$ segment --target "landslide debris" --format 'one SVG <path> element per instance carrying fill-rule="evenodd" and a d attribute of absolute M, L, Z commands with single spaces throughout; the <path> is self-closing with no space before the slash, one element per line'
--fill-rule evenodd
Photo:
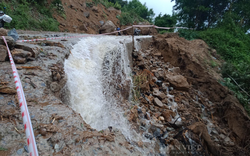
<path fill-rule="evenodd" d="M 129 143 L 118 129 L 114 128 L 108 128 L 102 131 L 98 131 L 92 128 L 83 121 L 82 117 L 60 99 L 66 99 L 68 93 L 64 90 L 67 79 L 64 72 L 63 62 L 71 54 L 70 51 L 78 39 L 70 39 L 57 42 L 52 41 L 21 43 L 16 43 L 10 38 L 6 37 L 13 57 L 16 57 L 15 63 L 21 59 L 26 60 L 16 65 L 24 91 L 32 123 L 39 155 L 63 155 L 67 156 L 72 155 L 102 155 L 139 155 L 140 153 Z M 22 117 L 20 110 L 10 63 L 8 57 L 0 61 L 0 155 L 20 155 L 24 156 L 28 155 L 28 151 Z M 20 31 L 21 38 L 42 38 L 46 36 L 73 36 L 71 34 L 44 32 Z M 7 56 L 7 51 L 4 42 L 0 39 L 0 55 Z"/>
<path fill-rule="evenodd" d="M 229 90 L 217 81 L 221 78 L 219 73 L 220 61 L 216 58 L 214 50 L 208 47 L 204 41 L 198 40 L 188 41 L 173 34 L 158 35 L 154 36 L 152 42 L 145 42 L 141 50 L 133 52 L 133 82 L 135 86 L 133 90 L 133 98 L 138 101 L 139 105 L 132 109 L 129 114 L 129 118 L 133 123 L 139 125 L 136 130 L 149 139 L 157 139 L 161 147 L 154 148 L 159 152 L 162 146 L 166 148 L 166 155 L 174 155 L 181 152 L 184 155 L 243 155 L 249 155 L 250 149 L 249 145 L 250 137 L 249 133 L 250 127 L 250 122 L 249 117 L 239 102 Z M 211 66 L 210 61 L 214 61 L 219 65 L 215 68 Z M 139 116 L 135 113 L 133 109 L 138 109 Z"/>

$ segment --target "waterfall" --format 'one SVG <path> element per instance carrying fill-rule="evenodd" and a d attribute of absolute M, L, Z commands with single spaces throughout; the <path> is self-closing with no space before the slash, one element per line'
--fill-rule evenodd
<path fill-rule="evenodd" d="M 128 50 L 126 46 L 127 43 L 131 43 L 132 39 L 131 37 L 102 36 L 104 37 L 92 37 L 84 38 L 77 43 L 71 50 L 72 54 L 65 62 L 65 72 L 68 79 L 67 84 L 70 94 L 70 102 L 71 106 L 76 112 L 80 113 L 83 119 L 93 128 L 100 130 L 108 128 L 110 126 L 117 128 L 124 134 L 127 139 L 131 139 L 130 127 L 122 109 L 121 105 L 125 100 L 129 98 L 129 94 L 130 86 L 132 81 L 130 76 L 131 70 L 129 64 Z"/>

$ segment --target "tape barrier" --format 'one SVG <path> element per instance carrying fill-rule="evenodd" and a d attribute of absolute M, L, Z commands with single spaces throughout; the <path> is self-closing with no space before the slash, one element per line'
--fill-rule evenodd
<path fill-rule="evenodd" d="M 172 29 L 189 29 L 191 28 L 181 27 L 160 27 L 153 25 L 133 25 L 121 30 L 112 32 L 110 33 L 98 34 L 86 35 L 70 36 L 61 37 L 45 38 L 38 39 L 24 40 L 18 40 L 15 42 L 33 42 L 47 40 L 53 40 L 62 39 L 77 38 L 89 37 L 93 36 L 108 35 L 124 31 L 130 29 L 134 27 L 145 27 L 143 28 L 149 27 L 153 27 L 157 29 L 167 29 L 165 30 Z"/>
<path fill-rule="evenodd" d="M 28 148 L 29 150 L 29 155 L 32 156 L 38 156 L 38 153 L 37 148 L 33 131 L 32 124 L 30 118 L 29 112 L 27 106 L 26 100 L 24 94 L 23 88 L 14 62 L 8 46 L 8 45 L 4 36 L 2 36 L 3 39 L 6 45 L 10 61 L 13 73 L 15 83 L 18 97 L 19 104 L 23 120 L 24 127 L 26 135 Z"/>

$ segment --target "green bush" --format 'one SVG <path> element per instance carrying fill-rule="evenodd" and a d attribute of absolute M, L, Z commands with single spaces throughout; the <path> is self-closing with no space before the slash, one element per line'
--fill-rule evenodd
<path fill-rule="evenodd" d="M 250 114 L 250 72 L 250 39 L 249 35 L 245 34 L 244 30 L 234 24 L 227 19 L 227 24 L 221 23 L 219 27 L 202 31 L 180 30 L 179 35 L 189 40 L 196 39 L 201 39 L 205 41 L 209 46 L 217 50 L 217 51 L 227 63 L 224 64 L 222 68 L 222 74 L 224 79 L 221 83 L 226 86 L 234 92 L 236 96 L 247 111 Z M 211 67 L 216 66 L 211 61 Z M 231 23 L 229 28 L 228 23 Z"/>
<path fill-rule="evenodd" d="M 58 30 L 59 23 L 53 18 L 51 10 L 53 8 L 49 7 L 46 7 L 44 3 L 44 5 L 37 4 L 39 3 L 43 3 L 45 1 L 28 1 L 24 0 L 18 1 L 14 0 L 12 1 L 7 3 L 7 1 L 2 1 L 4 2 L 0 3 L 0 8 L 6 7 L 7 14 L 11 17 L 12 17 L 12 22 L 10 23 L 6 23 L 5 26 L 6 28 L 11 29 L 13 28 L 27 30 L 37 30 L 54 31 L 58 31 L 59 29 Z"/>
<path fill-rule="evenodd" d="M 114 8 L 118 10 L 121 10 L 121 6 L 117 1 L 114 5 Z"/>

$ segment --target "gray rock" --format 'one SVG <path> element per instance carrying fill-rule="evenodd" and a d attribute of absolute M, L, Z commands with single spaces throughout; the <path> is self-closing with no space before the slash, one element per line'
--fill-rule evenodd
<path fill-rule="evenodd" d="M 89 18 L 90 14 L 89 12 L 84 12 L 84 16 L 87 18 Z"/>
<path fill-rule="evenodd" d="M 60 147 L 59 146 L 58 144 L 55 144 L 54 148 L 56 151 L 57 152 L 58 152 Z"/>
<path fill-rule="evenodd" d="M 104 21 L 99 21 L 102 26 L 104 23 Z"/>
<path fill-rule="evenodd" d="M 109 33 L 115 31 L 116 27 L 112 21 L 108 20 L 109 21 L 106 21 L 104 25 L 100 28 L 99 32 L 102 33 Z"/>
<path fill-rule="evenodd" d="M 18 155 L 22 155 L 24 150 L 23 148 L 19 149 L 18 148 L 17 153 Z"/>
<path fill-rule="evenodd" d="M 153 134 L 155 137 L 160 137 L 161 135 L 161 130 L 158 128 L 157 127 Z"/>
<path fill-rule="evenodd" d="M 153 95 L 157 97 L 161 100 L 163 100 L 164 99 L 168 97 L 164 94 L 165 93 L 160 92 L 158 88 L 153 88 Z"/>
<path fill-rule="evenodd" d="M 28 153 L 29 153 L 28 146 L 25 145 L 24 148 L 24 150 Z"/>
<path fill-rule="evenodd" d="M 156 106 L 163 107 L 163 103 L 157 98 L 154 98 L 154 103 Z"/>
<path fill-rule="evenodd" d="M 50 84 L 50 88 L 52 92 L 56 92 L 59 91 L 60 87 L 59 89 L 59 84 L 57 82 L 53 82 Z"/>

